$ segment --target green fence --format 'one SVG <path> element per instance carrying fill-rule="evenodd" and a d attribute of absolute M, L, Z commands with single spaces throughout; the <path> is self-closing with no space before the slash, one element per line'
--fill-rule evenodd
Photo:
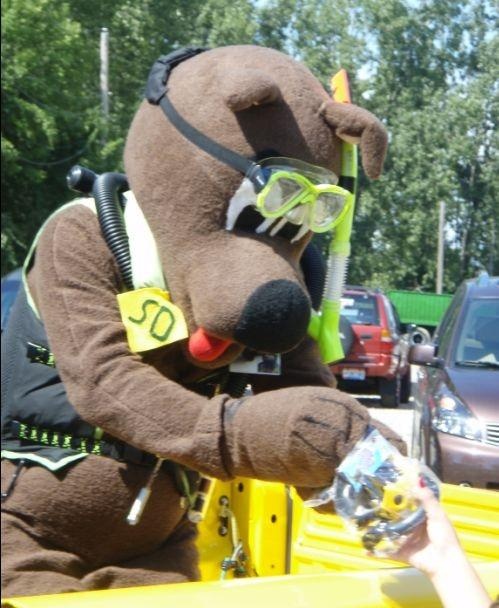
<path fill-rule="evenodd" d="M 446 310 L 453 296 L 450 294 L 437 294 L 398 290 L 393 290 L 386 293 L 396 308 L 402 323 L 413 323 L 417 325 L 424 326 L 436 327 Z"/>

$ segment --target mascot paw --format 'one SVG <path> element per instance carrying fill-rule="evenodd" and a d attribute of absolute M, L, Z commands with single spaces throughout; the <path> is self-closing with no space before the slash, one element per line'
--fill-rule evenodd
<path fill-rule="evenodd" d="M 227 467 L 232 475 L 250 476 L 308 487 L 322 487 L 332 482 L 336 468 L 357 442 L 364 437 L 369 428 L 373 426 L 402 453 L 406 454 L 406 446 L 400 437 L 385 425 L 371 419 L 367 409 L 350 396 L 335 389 L 319 387 L 292 387 L 226 403 L 225 418 L 227 442 Z"/>

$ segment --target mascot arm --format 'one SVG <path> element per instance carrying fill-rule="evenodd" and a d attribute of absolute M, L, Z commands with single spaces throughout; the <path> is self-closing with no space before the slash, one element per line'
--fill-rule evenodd
<path fill-rule="evenodd" d="M 34 266 L 29 275 L 29 285 L 45 326 L 50 347 L 70 401 L 84 420 L 111 435 L 140 449 L 178 462 L 214 476 L 226 476 L 219 448 L 222 428 L 222 402 L 214 403 L 184 388 L 174 380 L 177 373 L 174 360 L 165 362 L 161 370 L 130 351 L 115 297 L 119 291 L 120 277 L 113 258 L 102 238 L 95 215 L 83 206 L 76 206 L 60 213 L 48 223 L 39 241 Z M 178 348 L 173 344 L 172 359 L 179 356 Z"/>
<path fill-rule="evenodd" d="M 96 219 L 86 208 L 76 208 L 60 214 L 49 223 L 40 240 L 34 267 L 30 276 L 30 284 L 46 327 L 48 339 L 71 401 L 84 420 L 141 449 L 175 461 L 215 477 L 228 478 L 238 475 L 285 482 L 308 487 L 318 487 L 330 482 L 337 465 L 365 431 L 370 421 L 368 411 L 352 398 L 331 388 L 310 386 L 285 388 L 238 400 L 222 395 L 209 400 L 182 387 L 175 380 L 175 367 L 162 373 L 129 351 L 116 302 L 119 278 L 111 256 L 99 234 Z M 387 431 L 388 438 L 400 443 L 396 435 Z"/>

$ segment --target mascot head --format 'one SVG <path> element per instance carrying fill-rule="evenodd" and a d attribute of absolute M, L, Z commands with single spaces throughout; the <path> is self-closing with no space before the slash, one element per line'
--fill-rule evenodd
<path fill-rule="evenodd" d="M 305 66 L 278 51 L 256 46 L 230 46 L 211 50 L 187 49 L 159 59 L 154 65 L 148 81 L 147 98 L 138 109 L 129 131 L 125 152 L 125 166 L 130 185 L 155 237 L 169 291 L 185 315 L 190 335 L 184 352 L 192 362 L 203 367 L 218 367 L 232 361 L 246 348 L 265 354 L 290 351 L 306 336 L 312 306 L 300 268 L 300 258 L 313 233 L 332 230 L 345 212 L 346 194 L 338 185 L 342 141 L 360 144 L 365 173 L 374 179 L 380 174 L 386 149 L 386 132 L 376 118 L 356 105 L 335 103 Z"/>

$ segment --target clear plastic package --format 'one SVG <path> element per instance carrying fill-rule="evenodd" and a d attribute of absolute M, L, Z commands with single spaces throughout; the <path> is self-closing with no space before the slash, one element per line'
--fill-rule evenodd
<path fill-rule="evenodd" d="M 314 507 L 333 502 L 335 511 L 343 520 L 347 528 L 358 537 L 366 550 L 370 553 L 380 557 L 389 557 L 398 551 L 410 535 L 425 519 L 425 511 L 414 494 L 414 488 L 424 485 L 430 488 L 438 499 L 440 495 L 440 487 L 439 480 L 430 469 L 418 461 L 404 456 L 393 447 L 376 429 L 370 428 L 364 439 L 359 441 L 338 467 L 333 484 L 329 487 L 321 490 L 314 496 L 305 502 L 306 506 Z"/>

